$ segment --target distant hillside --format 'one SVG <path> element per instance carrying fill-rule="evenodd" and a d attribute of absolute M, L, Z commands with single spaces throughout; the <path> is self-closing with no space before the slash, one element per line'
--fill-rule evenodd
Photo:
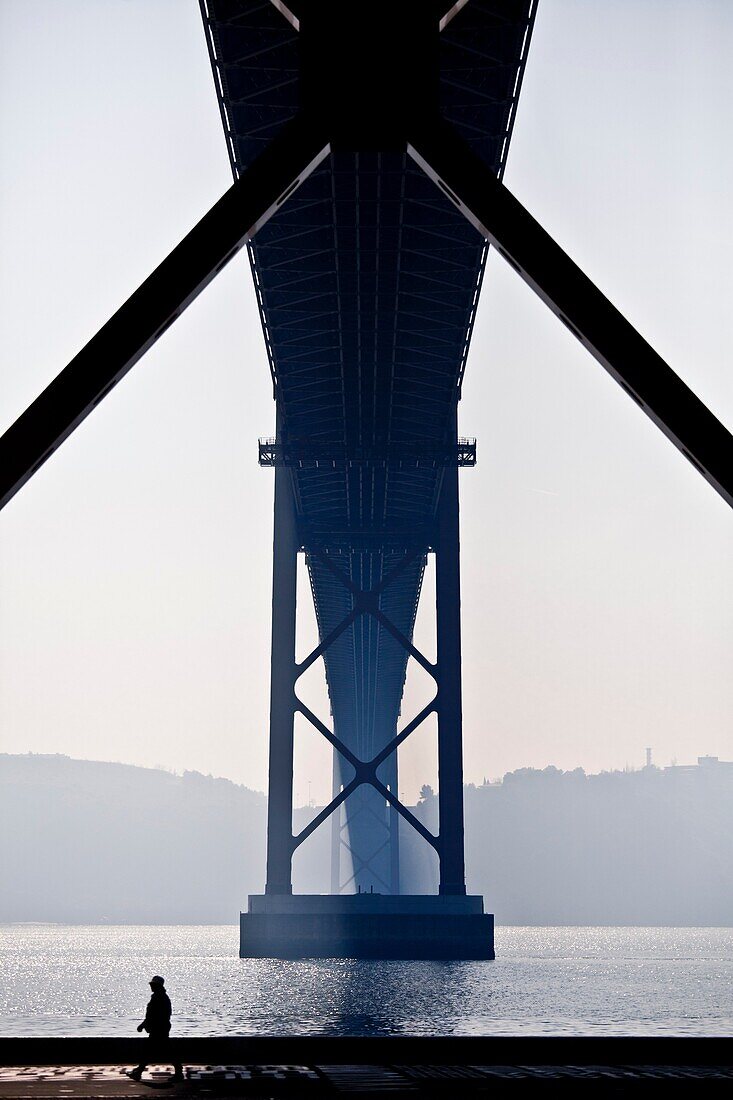
<path fill-rule="evenodd" d="M 265 872 L 265 795 L 230 782 L 189 772 L 180 777 L 163 771 L 110 763 L 79 761 L 63 756 L 0 755 L 0 921 L 203 923 L 235 921 L 250 892 L 262 892 Z M 318 878 L 299 887 L 326 890 L 328 885 Z M 324 875 L 328 870 L 328 858 L 324 852 Z M 310 873 L 306 863 L 301 876 Z"/>
<path fill-rule="evenodd" d="M 506 775 L 501 783 L 465 788 L 467 881 L 469 891 L 480 892 L 500 923 L 511 924 L 733 926 L 733 765 L 702 757 L 699 766 L 584 775 L 581 769 L 571 772 L 526 769 Z M 417 811 L 432 831 L 437 831 L 437 798 L 431 797 Z M 408 858 L 402 889 L 407 889 L 410 862 Z M 421 875 L 425 875 L 426 859 L 420 852 Z"/>
<path fill-rule="evenodd" d="M 265 795 L 222 779 L 51 756 L 0 756 L 0 921 L 187 923 L 233 923 L 250 893 L 261 892 L 265 883 Z M 466 853 L 469 891 L 484 894 L 488 908 L 504 924 L 594 924 L 733 925 L 733 767 L 708 760 L 705 766 L 586 776 L 582 771 L 526 770 L 508 774 L 502 783 L 466 788 Z M 295 892 L 328 892 L 330 828 L 318 829 L 298 854 L 293 872 Z M 434 891 L 437 885 L 435 853 L 405 827 L 401 830 L 402 892 Z M 428 791 L 415 812 L 437 832 L 437 799 Z M 296 811 L 296 829 L 302 826 L 314 810 Z"/>

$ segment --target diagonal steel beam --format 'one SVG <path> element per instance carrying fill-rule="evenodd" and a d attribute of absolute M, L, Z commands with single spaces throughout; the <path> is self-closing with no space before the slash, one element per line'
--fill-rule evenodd
<path fill-rule="evenodd" d="M 217 274 L 329 153 L 329 143 L 322 130 L 304 114 L 289 122 L 265 150 L 156 269 L 16 421 L 0 439 L 0 509 L 4 506 L 177 318 Z"/>
<path fill-rule="evenodd" d="M 407 738 L 413 732 L 436 710 L 438 697 L 435 696 L 377 755 L 369 762 L 369 766 L 375 770 L 390 756 L 394 753 Z"/>
<path fill-rule="evenodd" d="M 357 771 L 357 778 L 363 771 L 364 765 L 338 737 L 329 730 L 327 726 L 296 696 L 294 704 L 294 709 L 302 714 L 306 719 Z M 360 778 L 359 783 L 365 781 Z"/>
<path fill-rule="evenodd" d="M 463 9 L 468 2 L 468 0 L 456 0 L 440 19 L 439 24 L 439 30 L 442 33 L 455 16 Z"/>
<path fill-rule="evenodd" d="M 360 785 L 359 781 L 355 778 L 340 791 L 325 808 L 316 815 L 301 832 L 292 838 L 292 850 L 294 851 L 326 820 L 332 815 L 335 811 Z"/>
<path fill-rule="evenodd" d="M 433 835 L 416 816 L 412 814 L 386 786 L 372 777 L 371 784 L 400 815 L 440 854 L 441 838 Z"/>
<path fill-rule="evenodd" d="M 276 9 L 280 12 L 296 31 L 300 31 L 300 22 L 298 18 L 282 0 L 271 0 L 271 2 Z"/>
<path fill-rule="evenodd" d="M 358 874 L 365 870 L 369 871 L 385 888 L 387 893 L 391 893 L 389 884 L 385 882 L 384 878 L 371 866 L 371 861 L 377 857 L 389 845 L 389 838 L 366 860 L 362 860 L 349 846 L 344 843 L 344 847 L 347 847 L 353 858 L 359 861 L 359 865 L 351 876 L 339 885 L 339 893 L 341 893 L 356 879 Z"/>
<path fill-rule="evenodd" d="M 346 589 L 356 596 L 376 598 L 417 558 L 426 553 L 425 545 L 419 544 L 408 550 L 403 559 L 389 572 L 382 579 L 374 588 L 364 591 L 342 570 L 331 561 L 329 556 L 317 545 L 310 543 L 306 549 L 308 554 L 316 559 L 335 576 Z"/>
<path fill-rule="evenodd" d="M 437 681 L 438 665 L 430 662 L 389 619 L 382 611 L 375 608 L 369 608 L 369 612 L 380 624 L 405 650 L 411 656 Z"/>
<path fill-rule="evenodd" d="M 356 596 L 364 595 L 358 585 L 354 583 L 348 575 L 331 561 L 329 556 L 318 547 L 313 546 L 308 548 L 307 553 L 318 561 L 350 592 Z"/>
<path fill-rule="evenodd" d="M 425 555 L 425 547 L 418 547 L 407 553 L 404 557 L 375 587 L 370 590 L 370 595 L 375 596 L 379 595 L 397 579 L 418 557 Z"/>
<path fill-rule="evenodd" d="M 311 665 L 329 649 L 345 630 L 349 628 L 360 615 L 361 611 L 355 608 L 314 648 L 302 662 L 296 664 L 296 678 L 300 678 Z"/>
<path fill-rule="evenodd" d="M 723 498 L 733 506 L 733 436 L 665 362 L 471 150 L 450 125 L 437 118 L 411 135 L 407 152 L 519 274 Z"/>

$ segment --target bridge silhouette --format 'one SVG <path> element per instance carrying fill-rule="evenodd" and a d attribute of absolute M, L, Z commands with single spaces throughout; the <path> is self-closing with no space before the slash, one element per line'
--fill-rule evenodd
<path fill-rule="evenodd" d="M 274 468 L 275 486 L 267 882 L 242 919 L 242 954 L 481 958 L 493 956 L 493 923 L 480 898 L 466 897 L 463 846 L 460 605 L 459 470 L 476 462 L 476 443 L 458 435 L 458 407 L 488 248 L 492 245 L 724 499 L 733 504 L 733 437 L 507 190 L 502 181 L 535 17 L 536 0 L 373 0 L 358 11 L 338 0 L 201 0 L 203 24 L 235 183 L 0 440 L 0 503 L 3 507 L 242 247 L 249 251 L 276 403 L 276 436 L 259 443 L 260 465 Z M 435 836 L 398 798 L 398 748 L 432 714 L 437 720 L 440 831 Z M 333 747 L 332 800 L 296 837 L 292 830 L 294 724 L 301 714 Z M 330 818 L 332 830 L 332 894 L 316 898 L 292 896 L 293 852 Z M 441 872 L 437 898 L 400 895 L 399 819 L 436 851 Z M 413 645 L 413 632 L 428 554 L 435 555 L 437 659 L 432 662 Z M 320 642 L 304 660 L 295 662 L 297 560 L 305 554 Z M 400 707 L 410 658 L 435 680 L 433 700 L 401 725 Z M 332 721 L 326 725 L 296 693 L 299 678 L 323 657 Z"/>

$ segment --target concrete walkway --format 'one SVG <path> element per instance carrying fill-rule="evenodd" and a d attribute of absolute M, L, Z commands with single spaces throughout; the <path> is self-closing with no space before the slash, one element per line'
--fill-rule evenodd
<path fill-rule="evenodd" d="M 236 1096 L 284 1098 L 298 1098 L 348 1094 L 352 1096 L 440 1096 L 454 1100 L 458 1097 L 516 1095 L 523 1091 L 561 1094 L 576 1093 L 616 1096 L 643 1090 L 645 1095 L 693 1094 L 694 1090 L 719 1084 L 730 1095 L 733 1078 L 733 1068 L 726 1066 L 643 1065 L 586 1066 L 528 1065 L 453 1066 L 409 1065 L 287 1065 L 189 1066 L 183 1083 L 173 1083 L 169 1066 L 151 1066 L 139 1084 L 125 1076 L 123 1066 L 54 1066 L 0 1067 L 0 1100 L 25 1097 L 44 1100 L 105 1098 L 138 1100 L 160 1091 L 170 1098 L 198 1096 L 203 1100 Z"/>

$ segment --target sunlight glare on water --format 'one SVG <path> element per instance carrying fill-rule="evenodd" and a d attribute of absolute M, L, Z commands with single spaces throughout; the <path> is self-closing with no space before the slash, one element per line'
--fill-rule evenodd
<path fill-rule="evenodd" d="M 150 975 L 162 973 L 174 1005 L 174 1035 L 317 1034 L 642 1034 L 729 1035 L 732 1028 L 733 930 L 726 928 L 497 928 L 494 962 L 394 962 L 339 960 L 276 961 L 238 959 L 238 929 L 233 926 L 114 926 L 0 925 L 0 952 L 3 978 L 0 990 L 0 1034 L 7 1036 L 131 1035 L 144 1014 Z"/>

